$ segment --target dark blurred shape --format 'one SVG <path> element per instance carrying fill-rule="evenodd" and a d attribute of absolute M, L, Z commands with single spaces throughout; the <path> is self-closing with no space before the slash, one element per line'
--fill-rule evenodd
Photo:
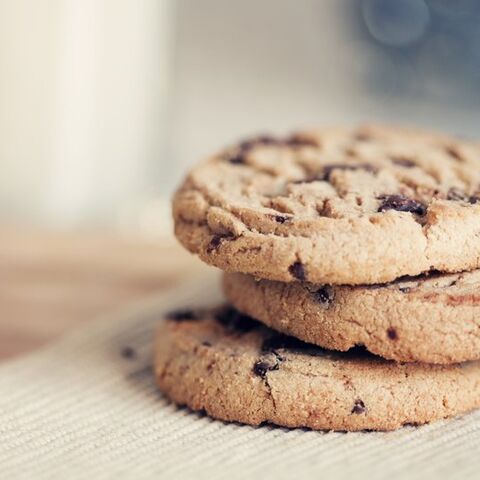
<path fill-rule="evenodd" d="M 440 16 L 443 16 L 450 19 L 463 17 L 465 18 L 475 16 L 479 16 L 480 12 L 480 2 L 477 0 L 428 0 L 428 4 L 432 11 Z"/>
<path fill-rule="evenodd" d="M 382 44 L 393 46 L 408 46 L 419 40 L 425 33 L 429 24 L 430 16 L 429 9 L 423 0 L 364 0 L 362 7 L 362 12 L 365 24 L 373 37 Z"/>
<path fill-rule="evenodd" d="M 370 44 L 371 51 L 383 58 L 373 62 L 365 80 L 368 88 L 379 93 L 388 93 L 392 95 L 418 96 L 435 101 L 441 100 L 449 104 L 454 103 L 470 107 L 479 100 L 480 84 L 480 0 L 466 0 L 454 1 L 448 0 L 362 0 L 359 12 L 359 20 L 363 27 L 364 36 Z"/>

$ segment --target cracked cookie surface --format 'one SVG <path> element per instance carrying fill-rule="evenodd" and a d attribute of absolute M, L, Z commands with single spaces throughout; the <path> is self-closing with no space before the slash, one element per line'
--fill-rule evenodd
<path fill-rule="evenodd" d="M 304 281 L 329 284 L 361 284 L 384 283 L 405 275 L 416 275 L 432 270 L 455 272 L 480 268 L 480 148 L 478 144 L 442 135 L 413 130 L 375 126 L 365 126 L 354 129 L 328 128 L 301 132 L 286 138 L 258 137 L 241 143 L 194 167 L 173 198 L 173 210 L 176 235 L 184 246 L 203 260 L 226 271 L 248 273 L 263 278 L 284 281 Z"/>
<path fill-rule="evenodd" d="M 228 299 L 238 310 L 259 320 L 274 329 L 329 349 L 345 351 L 357 345 L 362 345 L 371 352 L 385 358 L 399 361 L 447 364 L 480 359 L 480 270 L 456 274 L 442 274 L 436 273 L 414 277 L 403 277 L 388 284 L 360 286 L 341 286 L 321 285 L 302 282 L 288 283 L 258 279 L 246 274 L 225 274 L 223 282 L 225 293 Z"/>
<path fill-rule="evenodd" d="M 164 394 L 180 405 L 186 405 L 195 410 L 203 410 L 214 418 L 256 425 L 266 422 L 289 427 L 306 427 L 314 429 L 347 431 L 362 430 L 391 430 L 406 424 L 419 424 L 459 414 L 480 406 L 480 363 L 475 362 L 446 366 L 404 363 L 400 364 L 378 358 L 361 349 L 340 353 L 326 351 L 321 348 L 275 332 L 228 306 L 209 310 L 197 311 L 183 310 L 167 316 L 161 323 L 157 332 L 155 353 L 155 373 L 157 382 Z"/>

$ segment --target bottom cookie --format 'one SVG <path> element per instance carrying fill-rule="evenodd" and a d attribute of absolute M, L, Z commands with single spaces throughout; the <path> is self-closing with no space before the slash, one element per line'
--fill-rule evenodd
<path fill-rule="evenodd" d="M 155 375 L 161 390 L 177 404 L 186 405 L 194 410 L 204 410 L 211 416 L 218 419 L 256 425 L 266 422 L 288 427 L 307 427 L 312 429 L 345 431 L 368 430 L 392 430 L 406 424 L 421 424 L 466 412 L 480 406 L 480 361 L 448 366 L 417 364 L 402 364 L 378 358 L 363 350 L 356 349 L 343 353 L 331 352 L 273 331 L 230 307 L 220 307 L 215 309 L 199 311 L 189 310 L 178 311 L 167 315 L 157 331 L 155 358 Z"/>

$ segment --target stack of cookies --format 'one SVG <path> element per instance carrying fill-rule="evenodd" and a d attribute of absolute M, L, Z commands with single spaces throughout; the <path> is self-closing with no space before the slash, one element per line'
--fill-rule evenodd
<path fill-rule="evenodd" d="M 209 264 L 224 270 L 224 288 L 229 304 L 206 310 L 186 309 L 170 313 L 158 331 L 155 363 L 157 382 L 172 400 L 220 419 L 256 425 L 267 422 L 285 426 L 340 430 L 390 430 L 406 424 L 420 424 L 466 412 L 480 406 L 480 297 L 480 211 L 480 145 L 442 135 L 397 128 L 366 126 L 355 129 L 318 129 L 281 138 L 257 137 L 228 149 L 193 168 L 173 199 L 176 238 L 188 249 Z"/>

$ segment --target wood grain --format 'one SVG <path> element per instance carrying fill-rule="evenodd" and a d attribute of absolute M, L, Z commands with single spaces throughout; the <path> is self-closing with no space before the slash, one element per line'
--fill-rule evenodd
<path fill-rule="evenodd" d="M 182 281 L 192 271 L 203 268 L 199 261 L 181 249 L 173 239 L 151 240 L 121 236 L 110 233 L 81 232 L 73 233 L 36 231 L 0 228 L 0 361 L 32 350 L 85 322 L 102 316 L 117 309 L 157 293 Z"/>

